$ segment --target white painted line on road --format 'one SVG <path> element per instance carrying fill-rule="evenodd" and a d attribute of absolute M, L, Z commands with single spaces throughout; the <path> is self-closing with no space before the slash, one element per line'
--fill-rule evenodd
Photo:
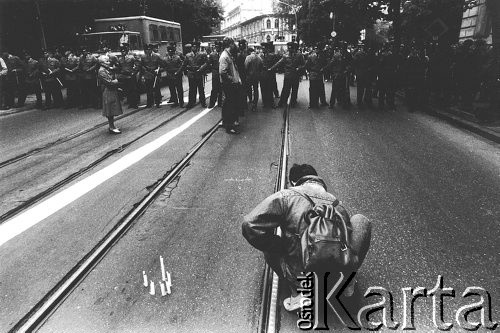
<path fill-rule="evenodd" d="M 149 143 L 124 156 L 110 165 L 80 181 L 66 189 L 39 203 L 31 208 L 0 225 L 0 246 L 73 202 L 106 181 L 144 158 L 164 145 L 172 139 L 181 133 L 212 110 L 207 108 L 191 119 L 183 124 Z"/>
<path fill-rule="evenodd" d="M 143 272 L 143 283 L 144 287 L 147 287 L 148 285 L 148 278 L 144 270 Z"/>

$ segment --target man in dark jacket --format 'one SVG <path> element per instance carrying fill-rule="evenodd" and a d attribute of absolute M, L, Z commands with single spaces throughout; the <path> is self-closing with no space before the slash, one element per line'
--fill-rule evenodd
<path fill-rule="evenodd" d="M 288 284 L 291 289 L 291 297 L 286 299 L 284 303 L 285 309 L 289 311 L 297 310 L 300 306 L 301 295 L 296 292 L 300 284 L 297 280 L 297 276 L 304 271 L 302 264 L 300 240 L 298 236 L 303 232 L 304 227 L 299 230 L 299 226 L 304 226 L 304 213 L 312 208 L 311 204 L 302 193 L 308 195 L 316 204 L 325 203 L 332 203 L 336 201 L 336 197 L 332 194 L 328 193 L 326 184 L 317 174 L 316 170 L 311 166 L 306 164 L 300 165 L 294 164 L 290 170 L 289 179 L 293 187 L 275 193 L 265 199 L 254 208 L 249 214 L 244 217 L 242 228 L 243 235 L 252 246 L 263 252 L 266 261 L 276 274 Z M 350 235 L 351 250 L 358 258 L 357 265 L 351 269 L 357 270 L 362 263 L 368 251 L 371 234 L 371 222 L 364 216 L 358 213 L 351 218 L 341 203 L 336 206 L 350 224 L 352 231 Z M 273 233 L 278 226 L 282 231 L 282 236 L 278 236 Z M 351 296 L 354 290 L 351 284 L 345 296 Z"/>
<path fill-rule="evenodd" d="M 222 49 L 222 42 L 216 41 L 214 49 L 208 57 L 208 64 L 211 70 L 212 78 L 212 89 L 209 104 L 209 108 L 214 108 L 216 101 L 220 107 L 222 104 L 222 90 L 220 81 L 219 68 L 219 60 Z"/>
<path fill-rule="evenodd" d="M 167 48 L 167 55 L 163 59 L 163 63 L 166 73 L 166 78 L 171 94 L 172 107 L 178 106 L 183 107 L 184 105 L 183 89 L 182 80 L 182 74 L 183 60 L 174 52 L 176 51 L 174 46 L 169 45 Z"/>
<path fill-rule="evenodd" d="M 316 108 L 319 106 L 318 102 L 321 97 L 322 93 L 324 94 L 323 72 L 327 64 L 326 59 L 322 56 L 320 51 L 321 45 L 317 45 L 314 50 L 308 57 L 306 64 L 306 68 L 309 73 L 309 79 L 310 83 L 309 92 L 309 108 Z"/>
<path fill-rule="evenodd" d="M 199 52 L 200 42 L 194 42 L 190 47 L 186 47 L 188 52 L 186 55 L 184 62 L 184 67 L 186 70 L 189 83 L 189 99 L 188 103 L 185 107 L 189 108 L 193 107 L 196 103 L 196 96 L 198 92 L 200 103 L 203 107 L 207 107 L 206 103 L 203 78 L 205 68 L 208 66 L 208 58 L 205 52 Z"/>
<path fill-rule="evenodd" d="M 224 50 L 219 59 L 219 72 L 221 80 L 221 84 L 225 98 L 222 108 L 222 112 L 223 126 L 228 134 L 239 134 L 238 125 L 239 108 L 241 107 L 240 98 L 240 92 L 242 88 L 242 82 L 235 62 L 235 58 L 237 54 L 237 48 L 233 39 L 229 37 L 225 37 L 223 41 L 223 46 Z"/>

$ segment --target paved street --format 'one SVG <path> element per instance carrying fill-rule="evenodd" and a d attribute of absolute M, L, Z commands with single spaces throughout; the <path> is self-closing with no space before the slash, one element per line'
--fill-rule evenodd
<path fill-rule="evenodd" d="M 329 186 L 328 190 L 340 198 L 352 213 L 363 213 L 373 222 L 371 249 L 357 277 L 361 294 L 370 286 L 381 286 L 392 292 L 394 299 L 394 320 L 403 322 L 403 300 L 401 288 L 434 287 L 439 275 L 443 276 L 445 287 L 455 288 L 456 298 L 446 298 L 443 320 L 452 323 L 456 311 L 473 300 L 460 297 L 467 286 L 481 286 L 491 294 L 493 320 L 499 320 L 500 232 L 500 163 L 499 144 L 422 112 L 410 113 L 400 104 L 396 112 L 352 109 L 307 109 L 309 81 L 301 81 L 298 105 L 290 110 L 290 163 L 308 163 L 314 166 Z M 220 129 L 198 153 L 176 181 L 170 185 L 47 321 L 39 332 L 255 332 L 259 316 L 264 261 L 262 255 L 245 242 L 241 234 L 242 217 L 273 190 L 281 144 L 282 110 L 261 109 L 244 117 L 240 135 L 230 136 Z M 218 106 L 162 146 L 0 246 L 0 331 L 7 331 L 113 227 L 188 151 L 221 118 Z M 5 213 L 112 150 L 117 152 L 59 189 L 55 193 L 65 190 L 176 129 L 203 111 L 199 105 L 167 121 L 182 110 L 177 108 L 144 109 L 116 122 L 124 134 L 110 137 L 105 126 L 0 169 L 0 215 Z M 2 117 L 1 141 L 4 160 L 102 122 L 99 110 L 53 110 L 25 112 Z M 161 279 L 159 256 L 164 257 L 166 269 L 172 274 L 172 294 L 161 298 L 158 289 L 153 297 L 143 285 L 143 270 L 153 282 Z M 438 331 L 432 322 L 432 299 L 416 300 L 416 331 Z M 281 309 L 281 332 L 297 331 L 296 316 Z M 329 325 L 336 331 L 345 331 L 330 312 Z M 376 301 L 361 297 L 353 309 Z"/>

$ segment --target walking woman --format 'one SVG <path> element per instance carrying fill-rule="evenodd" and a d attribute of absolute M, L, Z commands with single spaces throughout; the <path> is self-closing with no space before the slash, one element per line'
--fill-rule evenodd
<path fill-rule="evenodd" d="M 104 55 L 99 58 L 100 67 L 98 73 L 99 80 L 102 90 L 103 116 L 107 117 L 109 125 L 109 132 L 113 134 L 120 134 L 121 132 L 114 124 L 114 117 L 123 114 L 123 113 L 118 93 L 118 81 L 115 76 L 115 74 L 111 66 L 109 56 Z"/>

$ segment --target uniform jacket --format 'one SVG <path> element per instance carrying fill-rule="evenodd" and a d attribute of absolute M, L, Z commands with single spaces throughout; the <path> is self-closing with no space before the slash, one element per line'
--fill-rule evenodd
<path fill-rule="evenodd" d="M 52 82 L 56 80 L 58 75 L 60 71 L 60 61 L 58 60 L 54 57 L 49 57 L 46 59 L 40 60 L 43 73 L 45 73 L 44 77 L 46 82 Z"/>
<path fill-rule="evenodd" d="M 76 55 L 71 54 L 70 55 L 66 57 L 66 56 L 61 59 L 61 68 L 64 74 L 64 79 L 67 80 L 73 81 L 77 79 L 77 75 L 76 71 L 78 70 L 79 64 L 79 59 Z"/>
<path fill-rule="evenodd" d="M 300 74 L 305 66 L 305 61 L 303 55 L 297 52 L 295 54 L 291 55 L 287 53 L 271 68 L 272 70 L 278 66 L 283 65 L 284 67 L 284 77 L 288 79 L 299 79 Z"/>
<path fill-rule="evenodd" d="M 160 56 L 156 53 L 152 52 L 151 55 L 144 54 L 141 58 L 141 62 L 142 72 L 144 79 L 148 80 L 152 80 L 155 78 L 156 72 L 161 65 L 161 60 Z"/>
<path fill-rule="evenodd" d="M 309 72 L 309 79 L 312 81 L 322 80 L 323 78 L 323 71 L 327 63 L 325 57 L 320 54 L 314 52 L 309 55 L 305 66 L 306 68 Z"/>
<path fill-rule="evenodd" d="M 179 76 L 182 72 L 181 70 L 183 65 L 183 61 L 179 56 L 175 54 L 171 56 L 167 54 L 162 60 L 163 60 L 163 65 L 167 73 L 167 77 L 172 78 L 174 77 L 177 72 L 177 76 Z"/>
<path fill-rule="evenodd" d="M 219 52 L 218 52 L 214 50 L 208 57 L 208 64 L 210 67 L 211 71 L 213 75 L 219 75 L 219 60 L 220 56 Z"/>
<path fill-rule="evenodd" d="M 334 195 L 327 192 L 325 184 L 322 179 L 316 176 L 307 176 L 301 178 L 298 182 L 298 186 L 283 190 L 275 193 L 265 199 L 254 208 L 249 214 L 244 217 L 244 222 L 242 226 L 242 231 L 243 235 L 251 245 L 261 251 L 282 256 L 287 264 L 291 266 L 296 273 L 302 271 L 300 240 L 300 235 L 306 227 L 304 220 L 304 213 L 313 207 L 305 197 L 295 192 L 307 193 L 316 204 L 323 203 L 333 203 L 336 199 Z M 282 237 L 274 235 L 274 229 L 279 226 L 282 231 Z M 340 205 L 338 205 L 339 210 L 344 213 L 349 221 L 347 211 Z"/>
<path fill-rule="evenodd" d="M 208 65 L 208 57 L 206 53 L 199 52 L 195 54 L 194 52 L 187 53 L 185 58 L 184 63 L 187 73 L 188 78 L 192 78 L 196 75 L 202 75 L 204 70 Z M 200 72 L 197 71 L 200 70 Z"/>
<path fill-rule="evenodd" d="M 33 83 L 37 81 L 41 76 L 41 67 L 40 63 L 36 60 L 32 58 L 30 58 L 27 63 L 27 74 L 26 81 L 29 83 Z"/>
<path fill-rule="evenodd" d="M 82 55 L 79 60 L 80 64 L 80 70 L 79 75 L 80 73 L 81 78 L 86 80 L 95 79 L 95 74 L 98 68 L 98 61 L 96 57 L 91 54 L 86 54 L 88 55 Z"/>
<path fill-rule="evenodd" d="M 136 59 L 134 55 L 129 53 L 124 56 L 123 55 L 118 57 L 118 61 L 119 75 L 121 79 L 126 79 L 130 78 L 134 75 L 137 74 L 138 68 L 138 64 Z"/>

